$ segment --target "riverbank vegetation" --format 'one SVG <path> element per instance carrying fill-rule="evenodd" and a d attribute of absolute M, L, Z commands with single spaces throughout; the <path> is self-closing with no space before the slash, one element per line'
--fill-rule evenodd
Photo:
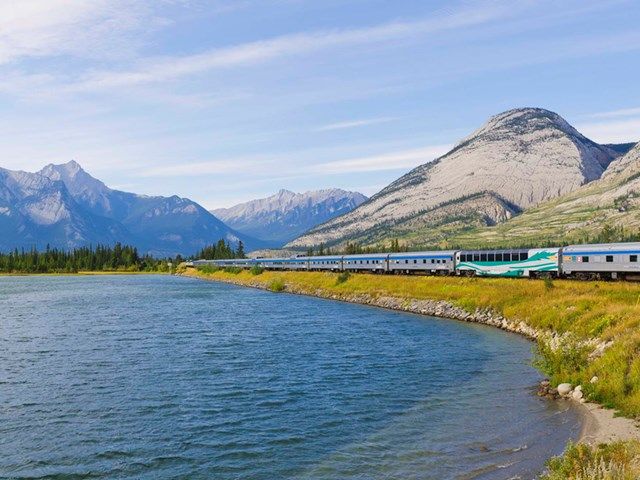
<path fill-rule="evenodd" d="M 548 473 L 542 476 L 541 480 L 636 480 L 640 478 L 640 442 L 636 441 L 618 442 L 596 446 L 591 446 L 583 444 L 570 445 L 563 456 L 551 459 L 548 463 Z"/>
<path fill-rule="evenodd" d="M 0 273 L 16 274 L 97 272 L 169 272 L 173 262 L 139 254 L 137 248 L 118 243 L 113 246 L 82 247 L 68 251 L 53 248 L 47 248 L 43 251 L 32 250 L 26 251 L 17 249 L 8 253 L 0 253 Z"/>

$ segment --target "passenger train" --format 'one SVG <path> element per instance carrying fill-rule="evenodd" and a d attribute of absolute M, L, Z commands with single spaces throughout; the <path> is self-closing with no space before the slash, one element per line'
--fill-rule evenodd
<path fill-rule="evenodd" d="M 286 258 L 255 258 L 216 260 L 197 260 L 187 264 L 195 267 L 211 265 L 223 268 L 228 267 L 252 268 L 256 266 L 269 270 L 287 270 L 407 274 L 416 273 L 436 275 L 499 277 L 604 279 L 619 279 L 640 280 L 640 243 L 617 243 L 611 244 L 573 245 L 565 247 L 527 249 L 424 251 L 400 253 L 314 256 L 298 256 Z"/>

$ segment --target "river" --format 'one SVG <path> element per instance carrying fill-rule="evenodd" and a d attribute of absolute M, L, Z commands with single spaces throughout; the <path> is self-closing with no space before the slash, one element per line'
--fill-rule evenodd
<path fill-rule="evenodd" d="M 0 478 L 261 479 L 530 479 L 542 470 L 545 458 L 561 453 L 567 441 L 579 435 L 580 417 L 568 404 L 539 398 L 533 393 L 541 375 L 530 366 L 532 344 L 523 338 L 489 327 L 307 297 L 282 294 L 170 276 L 118 276 L 0 277 Z"/>

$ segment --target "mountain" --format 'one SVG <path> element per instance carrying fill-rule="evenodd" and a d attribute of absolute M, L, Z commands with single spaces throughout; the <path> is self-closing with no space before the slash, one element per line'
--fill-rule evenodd
<path fill-rule="evenodd" d="M 353 241 L 365 244 L 372 244 L 394 238 L 401 238 L 411 245 L 425 245 L 444 244 L 451 235 L 485 226 L 503 222 L 529 208 L 572 191 L 587 183 L 599 179 L 611 162 L 621 154 L 612 149 L 598 144 L 582 135 L 557 114 L 540 108 L 523 108 L 508 111 L 490 118 L 486 124 L 456 145 L 451 151 L 439 158 L 416 168 L 392 183 L 353 211 L 317 227 L 288 244 L 288 248 L 301 248 L 322 243 L 331 246 Z"/>
<path fill-rule="evenodd" d="M 240 239 L 250 248 L 260 248 L 263 244 L 231 229 L 197 203 L 185 198 L 176 197 L 144 196 L 111 189 L 87 173 L 74 161 L 61 165 L 48 165 L 37 173 L 17 172 L 0 169 L 0 249 L 5 250 L 17 247 L 42 248 L 47 245 L 63 248 L 72 248 L 89 244 L 112 244 L 118 241 L 138 246 L 143 251 L 158 255 L 192 254 L 201 248 L 222 238 L 236 244 Z"/>
<path fill-rule="evenodd" d="M 286 190 L 281 190 L 272 196 L 243 203 L 232 207 L 213 210 L 212 213 L 236 230 L 246 234 L 266 241 L 270 246 L 279 247 L 310 229 L 333 218 L 351 211 L 365 201 L 366 197 L 360 193 L 347 191 L 339 189 L 328 189 L 301 193 L 296 193 Z"/>
<path fill-rule="evenodd" d="M 452 238 L 452 242 L 460 245 L 469 246 L 516 245 L 536 244 L 542 239 L 551 243 L 560 244 L 596 241 L 616 241 L 625 239 L 626 234 L 640 234 L 640 142 L 625 155 L 611 163 L 602 178 L 561 197 L 540 205 L 501 225 L 491 228 L 478 229 Z"/>
<path fill-rule="evenodd" d="M 63 183 L 34 173 L 12 171 L 0 168 L 0 233 L 0 249 L 4 251 L 18 247 L 29 248 L 33 245 L 43 249 L 48 242 L 53 246 L 69 247 L 92 243 L 113 243 L 120 238 L 128 238 L 126 230 L 116 222 L 102 217 L 97 217 L 82 209 L 76 202 Z"/>

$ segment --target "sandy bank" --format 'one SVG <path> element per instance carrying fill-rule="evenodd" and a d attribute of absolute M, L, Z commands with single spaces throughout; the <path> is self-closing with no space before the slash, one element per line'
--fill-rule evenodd
<path fill-rule="evenodd" d="M 634 440 L 640 440 L 640 423 L 636 420 L 623 417 L 616 417 L 613 410 L 604 408 L 598 404 L 592 403 L 585 403 L 583 404 L 578 404 L 583 417 L 583 425 L 579 441 L 593 445 L 604 443 L 610 443 L 615 441 Z"/>

